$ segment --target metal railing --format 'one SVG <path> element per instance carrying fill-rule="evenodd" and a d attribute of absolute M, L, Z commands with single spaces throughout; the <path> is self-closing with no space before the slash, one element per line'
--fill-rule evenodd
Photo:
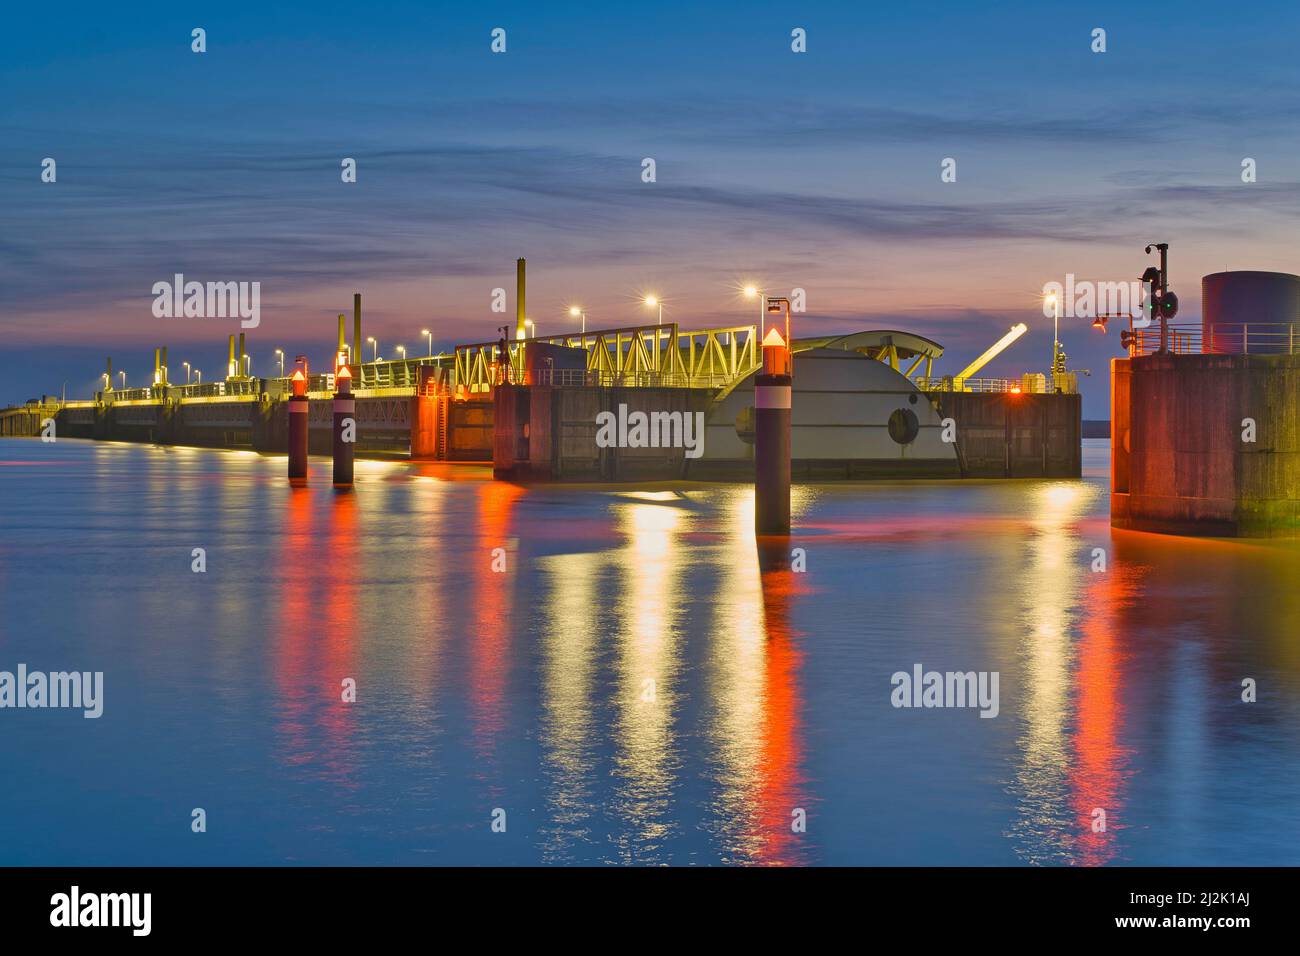
<path fill-rule="evenodd" d="M 1169 350 L 1175 354 L 1295 354 L 1298 346 L 1296 323 L 1244 322 L 1240 323 L 1184 324 L 1169 324 Z M 1154 321 L 1150 326 L 1133 330 L 1133 344 L 1130 350 L 1130 356 L 1143 356 L 1158 352 L 1160 345 L 1160 327 Z"/>
<path fill-rule="evenodd" d="M 155 397 L 152 388 L 129 388 L 127 389 L 115 389 L 105 393 L 106 400 L 113 401 L 142 401 L 151 399 Z"/>
<path fill-rule="evenodd" d="M 721 388 L 733 380 L 734 376 L 723 373 L 698 373 L 645 371 L 615 372 L 593 369 L 537 369 L 525 377 L 527 384 L 562 387 L 652 387 L 689 388 Z M 510 381 L 520 378 L 511 368 Z"/>
<path fill-rule="evenodd" d="M 211 382 L 172 386 L 169 393 L 175 397 L 184 399 L 206 397 L 220 397 L 227 394 L 224 381 Z"/>
<path fill-rule="evenodd" d="M 265 392 L 272 400 L 286 398 L 292 394 L 292 377 L 286 376 L 262 380 Z M 335 387 L 335 377 L 333 373 L 310 373 L 308 377 L 307 394 L 332 393 Z"/>
<path fill-rule="evenodd" d="M 361 363 L 352 367 L 354 371 L 353 390 L 404 388 L 416 389 L 420 381 L 420 369 L 425 366 L 450 367 L 454 356 L 443 354 L 438 355 L 400 360 Z"/>
<path fill-rule="evenodd" d="M 1077 390 L 1077 377 L 1072 373 L 1059 375 L 1059 381 L 1054 385 L 1048 381 L 1047 376 L 1031 374 L 1018 379 L 934 377 L 920 377 L 915 381 L 919 390 L 930 392 L 965 392 L 1041 394 L 1058 391 L 1072 393 Z"/>

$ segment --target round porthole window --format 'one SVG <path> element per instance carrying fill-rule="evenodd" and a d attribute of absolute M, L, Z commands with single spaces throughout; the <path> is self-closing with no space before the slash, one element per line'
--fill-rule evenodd
<path fill-rule="evenodd" d="M 919 421 L 916 415 L 910 408 L 899 408 L 892 412 L 888 421 L 888 431 L 892 440 L 898 444 L 903 445 L 909 444 L 915 440 L 919 434 Z"/>

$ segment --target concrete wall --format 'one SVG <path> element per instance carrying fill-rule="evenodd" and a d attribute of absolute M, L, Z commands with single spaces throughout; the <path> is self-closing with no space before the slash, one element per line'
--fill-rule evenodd
<path fill-rule="evenodd" d="M 1236 355 L 1149 356 L 1113 362 L 1112 447 L 1120 449 L 1112 465 L 1112 525 L 1142 530 L 1224 536 L 1296 536 L 1300 531 L 1300 355 Z M 1255 421 L 1255 442 L 1243 441 L 1243 419 Z"/>
<path fill-rule="evenodd" d="M 618 413 L 619 405 L 625 405 L 628 412 L 707 413 L 713 399 L 711 389 L 591 387 L 499 386 L 495 391 L 496 437 L 494 447 L 494 472 L 498 477 L 513 480 L 667 480 L 694 477 L 693 468 L 698 462 L 686 458 L 683 447 L 656 448 L 604 447 L 597 446 L 597 416 L 603 412 Z"/>
<path fill-rule="evenodd" d="M 488 461 L 494 458 L 494 406 L 491 397 L 484 400 L 450 401 L 448 409 L 447 459 L 453 461 Z"/>
<path fill-rule="evenodd" d="M 952 418 L 956 425 L 956 448 L 961 478 L 1077 477 L 1081 476 L 1082 405 L 1078 394 L 934 393 L 940 418 Z"/>
<path fill-rule="evenodd" d="M 287 453 L 287 402 L 251 400 L 133 403 L 114 403 L 93 407 L 65 408 L 57 414 L 58 435 L 93 439 L 254 450 L 269 453 Z M 358 398 L 357 403 L 358 453 L 405 454 L 409 447 L 410 423 L 410 398 Z M 309 404 L 309 449 L 313 454 L 332 455 L 332 399 L 316 398 Z"/>
<path fill-rule="evenodd" d="M 0 409 L 0 437 L 35 437 L 41 434 L 43 420 L 54 417 L 56 423 L 56 436 L 62 433 L 58 430 L 57 413 L 59 408 L 55 405 Z"/>

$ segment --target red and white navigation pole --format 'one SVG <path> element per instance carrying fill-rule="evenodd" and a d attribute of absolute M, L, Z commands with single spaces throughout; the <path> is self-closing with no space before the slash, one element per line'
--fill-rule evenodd
<path fill-rule="evenodd" d="M 340 353 L 336 373 L 336 391 L 333 402 L 333 483 L 336 488 L 349 488 L 353 487 L 355 445 L 357 429 L 355 418 L 355 399 L 351 391 L 351 373 L 347 365 L 343 364 L 344 356 Z"/>
<path fill-rule="evenodd" d="M 308 383 L 305 360 L 300 357 L 300 366 L 294 371 L 291 381 L 292 393 L 288 403 L 288 475 L 291 486 L 300 487 L 307 485 L 308 447 L 308 411 L 309 403 L 306 392 Z"/>
<path fill-rule="evenodd" d="M 790 333 L 790 303 L 788 299 L 768 297 L 767 302 L 765 329 L 762 340 L 762 367 L 755 379 L 755 530 L 758 535 L 788 535 L 790 527 L 792 368 Z M 784 335 L 780 327 L 782 314 L 784 318 Z"/>

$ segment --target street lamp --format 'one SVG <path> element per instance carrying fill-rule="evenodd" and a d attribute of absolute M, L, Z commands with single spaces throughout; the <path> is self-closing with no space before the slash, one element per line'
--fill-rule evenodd
<path fill-rule="evenodd" d="M 535 340 L 537 333 L 537 329 L 536 325 L 533 320 L 529 319 L 525 319 L 525 327 L 532 327 L 532 336 Z"/>
<path fill-rule="evenodd" d="M 251 377 L 251 353 L 245 353 L 243 374 L 245 378 Z"/>
<path fill-rule="evenodd" d="M 119 373 L 121 377 L 122 383 L 122 389 L 125 390 L 126 388 L 126 373 L 123 369 Z"/>
<path fill-rule="evenodd" d="M 195 382 L 196 385 L 201 384 L 201 370 L 196 369 L 194 370 Z"/>
<path fill-rule="evenodd" d="M 421 334 L 428 339 L 428 352 L 430 359 L 433 355 L 432 350 L 432 338 L 430 330 L 425 329 L 421 330 Z"/>
<path fill-rule="evenodd" d="M 1049 293 L 1048 300 L 1053 309 L 1054 321 L 1054 337 L 1051 368 L 1053 387 L 1055 387 L 1058 370 L 1059 355 L 1060 351 L 1059 332 L 1060 300 L 1058 296 L 1054 293 Z"/>
<path fill-rule="evenodd" d="M 373 345 L 372 358 L 373 363 L 378 361 L 377 350 L 377 340 L 373 337 L 367 337 L 367 342 Z"/>
<path fill-rule="evenodd" d="M 186 371 L 187 375 L 187 385 L 189 385 L 191 380 L 191 368 L 190 363 L 186 362 L 182 363 Z"/>
<path fill-rule="evenodd" d="M 581 330 L 583 335 L 585 335 L 585 310 L 578 306 L 574 306 L 569 309 L 570 316 L 577 317 L 581 317 Z"/>
<path fill-rule="evenodd" d="M 279 360 L 279 377 L 284 378 L 284 352 L 280 349 L 276 349 L 275 353 Z"/>
<path fill-rule="evenodd" d="M 404 361 L 406 358 L 406 350 L 404 345 L 395 345 L 395 350 L 401 353 L 402 360 Z"/>
<path fill-rule="evenodd" d="M 648 307 L 658 309 L 658 324 L 662 326 L 663 310 L 663 303 L 656 295 L 649 295 L 644 299 L 644 304 Z"/>

